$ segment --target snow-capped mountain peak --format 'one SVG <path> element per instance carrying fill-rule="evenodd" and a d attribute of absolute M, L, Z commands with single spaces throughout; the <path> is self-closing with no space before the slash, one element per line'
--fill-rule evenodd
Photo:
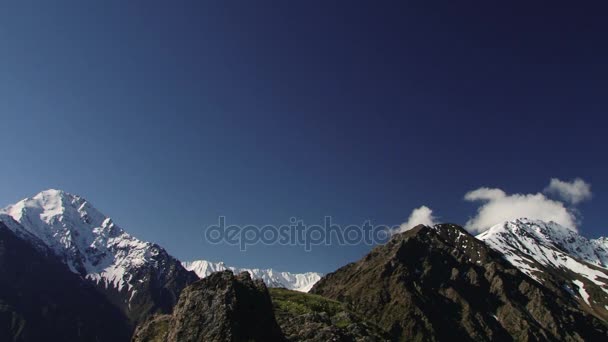
<path fill-rule="evenodd" d="M 322 274 L 314 272 L 299 273 L 279 272 L 272 269 L 249 269 L 226 266 L 223 262 L 215 263 L 204 260 L 196 260 L 198 261 L 184 262 L 181 264 L 188 270 L 195 272 L 200 278 L 204 278 L 214 272 L 230 270 L 235 273 L 248 272 L 254 279 L 261 279 L 270 287 L 282 287 L 296 291 L 307 292 L 311 289 L 314 284 L 321 279 Z"/>
<path fill-rule="evenodd" d="M 30 234 L 38 238 L 66 263 L 72 271 L 95 281 L 104 283 L 107 287 L 111 285 L 121 291 L 126 285 L 128 289 L 132 288 L 130 271 L 149 263 L 153 257 L 159 254 L 160 248 L 156 245 L 138 240 L 130 235 L 113 223 L 112 219 L 101 213 L 82 197 L 59 190 L 52 189 L 41 192 L 31 198 L 27 198 L 3 209 L 0 212 L 13 218 L 24 229 Z"/>
<path fill-rule="evenodd" d="M 137 239 L 126 232 L 82 197 L 59 190 L 50 189 L 0 210 L 0 220 L 19 237 L 46 253 L 53 254 L 66 264 L 72 272 L 92 281 L 110 301 L 119 307 L 134 323 L 155 312 L 169 312 L 182 289 L 196 280 L 195 274 L 184 269 L 179 262 L 158 245 Z"/>
<path fill-rule="evenodd" d="M 544 264 L 550 264 L 555 263 L 555 256 L 551 254 L 547 254 L 538 247 L 543 247 L 555 249 L 571 256 L 599 267 L 608 268 L 608 249 L 606 248 L 607 238 L 592 239 L 588 239 L 575 231 L 560 225 L 554 222 L 546 222 L 538 220 L 533 220 L 525 218 L 505 222 L 494 226 L 485 232 L 478 235 L 477 238 L 497 246 L 501 243 L 505 245 L 518 246 L 533 254 L 536 260 L 540 261 Z"/>
<path fill-rule="evenodd" d="M 608 249 L 606 244 L 607 238 L 588 239 L 574 231 L 553 222 L 546 222 L 523 218 L 502 223 L 494 226 L 476 237 L 481 240 L 495 250 L 499 252 L 513 265 L 532 278 L 543 284 L 545 274 L 557 275 L 562 281 L 561 285 L 572 293 L 578 290 L 579 297 L 590 307 L 596 307 L 600 310 L 608 310 L 608 275 Z"/>

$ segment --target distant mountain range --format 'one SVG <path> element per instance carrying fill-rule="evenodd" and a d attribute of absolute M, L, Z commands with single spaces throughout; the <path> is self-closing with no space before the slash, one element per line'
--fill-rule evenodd
<path fill-rule="evenodd" d="M 394 236 L 388 243 L 376 247 L 365 257 L 324 276 L 313 272 L 297 274 L 266 269 L 242 269 L 202 260 L 181 263 L 156 244 L 141 241 L 130 235 L 81 197 L 58 190 L 48 190 L 0 210 L 0 341 L 37 341 L 43 338 L 66 341 L 127 341 L 136 326 L 140 326 L 136 341 L 152 341 L 160 336 L 175 341 L 200 341 L 196 336 L 216 336 L 218 341 L 229 340 L 233 335 L 256 339 L 255 330 L 249 330 L 254 305 L 263 305 L 257 319 L 277 336 L 275 318 L 287 341 L 403 341 L 408 340 L 439 341 L 450 340 L 457 335 L 463 340 L 547 340 L 551 341 L 608 340 L 608 238 L 591 240 L 555 223 L 521 219 L 501 223 L 475 237 L 457 225 L 420 226 Z M 221 331 L 206 331 L 210 319 L 225 328 Z M 268 292 L 264 286 L 285 288 Z M 205 295 L 206 302 L 196 298 Z M 179 312 L 173 312 L 178 302 Z"/>
<path fill-rule="evenodd" d="M 195 272 L 201 278 L 206 277 L 215 272 L 229 270 L 236 274 L 246 272 L 250 274 L 255 279 L 262 279 L 268 287 L 279 287 L 302 292 L 308 292 L 316 282 L 322 278 L 322 273 L 313 272 L 301 273 L 279 272 L 272 269 L 249 269 L 226 266 L 223 262 L 215 263 L 203 260 L 196 260 L 198 261 L 184 262 L 182 264 L 187 270 Z"/>

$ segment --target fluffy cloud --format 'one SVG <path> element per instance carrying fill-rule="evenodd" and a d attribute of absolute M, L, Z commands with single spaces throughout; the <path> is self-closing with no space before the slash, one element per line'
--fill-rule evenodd
<path fill-rule="evenodd" d="M 401 224 L 399 228 L 396 232 L 403 232 L 408 230 L 420 224 L 431 226 L 436 224 L 436 217 L 432 215 L 433 211 L 426 206 L 421 206 L 421 207 L 414 209 L 410 215 L 407 222 Z"/>
<path fill-rule="evenodd" d="M 502 199 L 502 198 L 506 197 L 506 193 L 500 189 L 483 187 L 476 190 L 468 192 L 465 196 L 466 201 L 472 201 L 487 200 L 489 201 Z"/>
<path fill-rule="evenodd" d="M 472 201 L 482 201 L 483 203 L 478 210 L 477 215 L 470 219 L 466 224 L 466 229 L 474 233 L 480 233 L 497 224 L 507 220 L 511 220 L 524 217 L 546 221 L 553 221 L 572 229 L 576 229 L 577 221 L 573 212 L 564 206 L 562 202 L 552 200 L 546 197 L 542 193 L 530 194 L 517 194 L 507 195 L 502 189 L 480 188 L 470 192 L 465 195 L 465 200 Z"/>
<path fill-rule="evenodd" d="M 577 204 L 592 197 L 591 188 L 590 184 L 586 182 L 580 178 L 577 178 L 571 182 L 562 181 L 556 178 L 552 178 L 549 185 L 545 190 L 545 193 L 549 194 L 553 194 L 558 196 L 564 200 L 573 204 Z"/>

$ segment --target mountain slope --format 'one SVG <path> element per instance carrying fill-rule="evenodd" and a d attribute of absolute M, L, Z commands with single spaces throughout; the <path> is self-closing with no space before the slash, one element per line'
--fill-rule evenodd
<path fill-rule="evenodd" d="M 360 261 L 345 266 L 321 279 L 310 292 L 347 303 L 356 312 L 375 321 L 380 327 L 390 332 L 393 339 L 402 341 L 419 340 L 429 341 L 450 340 L 457 336 L 463 340 L 479 341 L 500 340 L 537 340 L 554 341 L 605 340 L 608 336 L 608 331 L 605 323 L 593 316 L 582 311 L 566 290 L 545 288 L 511 265 L 498 253 L 457 226 L 445 224 L 432 227 L 420 226 L 394 237 L 385 245 L 376 247 Z"/>
<path fill-rule="evenodd" d="M 314 272 L 309 272 L 300 274 L 287 272 L 278 272 L 272 269 L 249 269 L 232 267 L 226 266 L 223 262 L 215 263 L 203 260 L 196 260 L 198 261 L 184 262 L 182 264 L 187 270 L 195 272 L 200 278 L 204 278 L 215 272 L 227 270 L 237 273 L 247 272 L 255 279 L 260 279 L 264 281 L 268 287 L 281 287 L 302 292 L 308 292 L 317 281 L 321 279 L 322 274 Z"/>
<path fill-rule="evenodd" d="M 158 245 L 138 240 L 125 232 L 83 198 L 58 190 L 47 190 L 1 210 L 0 214 L 8 215 L 21 225 L 9 227 L 17 234 L 34 245 L 43 245 L 47 247 L 74 272 L 96 283 L 99 290 L 126 313 L 132 321 L 136 322 L 155 312 L 169 312 L 177 300 L 181 290 L 190 283 L 196 280 L 196 276 L 182 267 L 180 262 L 172 257 Z"/>
<path fill-rule="evenodd" d="M 131 330 L 124 315 L 110 303 L 90 284 L 71 272 L 49 251 L 41 250 L 40 246 L 34 247 L 12 232 L 19 224 L 5 217 L 2 221 L 8 221 L 12 228 L 8 228 L 4 223 L 0 221 L 0 341 L 125 341 L 129 339 Z"/>
<path fill-rule="evenodd" d="M 565 288 L 579 299 L 581 305 L 598 316 L 608 321 L 608 250 L 605 237 L 595 240 L 589 240 L 570 229 L 563 227 L 558 224 L 526 219 L 520 219 L 498 224 L 476 237 L 481 240 L 500 253 L 513 265 L 526 274 L 545 286 Z"/>

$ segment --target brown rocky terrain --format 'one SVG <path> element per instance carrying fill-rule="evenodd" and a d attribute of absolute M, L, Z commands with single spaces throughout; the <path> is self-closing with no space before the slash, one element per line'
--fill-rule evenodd
<path fill-rule="evenodd" d="M 492 340 L 507 341 L 591 341 L 608 339 L 606 323 L 580 309 L 578 304 L 566 290 L 558 287 L 547 288 L 534 281 L 507 262 L 501 255 L 456 225 L 445 224 L 433 227 L 419 226 L 395 236 L 385 245 L 376 247 L 366 256 L 357 262 L 349 264 L 326 276 L 314 286 L 311 292 L 346 304 L 351 310 L 376 323 L 390 333 L 392 339 L 400 341 L 446 341 L 457 337 L 461 340 L 488 341 Z"/>

